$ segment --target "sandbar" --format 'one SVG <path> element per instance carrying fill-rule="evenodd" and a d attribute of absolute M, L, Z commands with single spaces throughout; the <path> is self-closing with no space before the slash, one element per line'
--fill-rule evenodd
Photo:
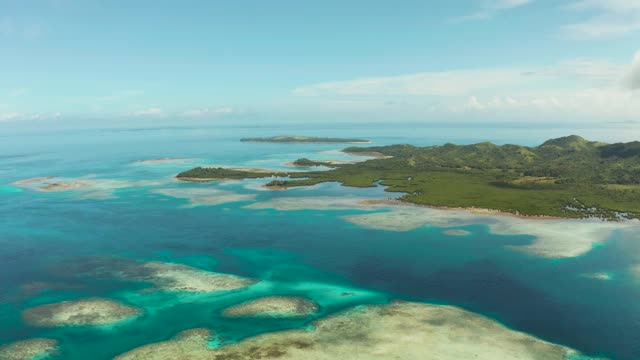
<path fill-rule="evenodd" d="M 26 185 L 35 183 L 39 183 L 44 182 L 51 179 L 56 178 L 53 176 L 48 176 L 46 177 L 41 177 L 25 179 L 17 181 L 13 184 L 20 185 Z"/>
<path fill-rule="evenodd" d="M 94 182 L 86 181 L 78 180 L 80 181 L 62 182 L 54 182 L 45 184 L 37 189 L 38 191 L 47 192 L 58 192 L 70 190 L 80 188 L 91 186 L 95 184 Z"/>
<path fill-rule="evenodd" d="M 447 230 L 443 231 L 443 234 L 450 236 L 466 236 L 471 234 L 469 231 L 456 229 L 450 229 L 452 230 Z"/>
<path fill-rule="evenodd" d="M 613 279 L 613 275 L 611 273 L 605 272 L 597 272 L 595 273 L 588 273 L 582 274 L 583 277 L 592 279 L 597 280 L 608 281 Z"/>
<path fill-rule="evenodd" d="M 23 319 L 32 326 L 45 327 L 69 326 L 106 325 L 115 323 L 132 318 L 142 313 L 138 308 L 122 304 L 112 300 L 97 298 L 71 301 L 67 301 L 39 306 L 25 310 L 22 314 Z"/>
<path fill-rule="evenodd" d="M 162 184 L 162 181 L 155 181 L 147 180 L 137 181 L 109 179 L 99 179 L 91 176 L 75 178 L 69 178 L 48 176 L 36 178 L 20 180 L 13 183 L 17 187 L 31 191 L 51 193 L 69 192 L 73 191 L 79 196 L 83 198 L 100 200 L 114 198 L 114 190 L 124 188 L 149 186 Z"/>
<path fill-rule="evenodd" d="M 239 194 L 228 191 L 221 190 L 213 188 L 189 188 L 183 187 L 181 188 L 165 188 L 152 190 L 152 193 L 162 194 L 163 195 L 176 198 L 187 199 L 189 203 L 189 206 L 216 205 L 227 203 L 245 201 L 251 201 L 255 200 L 256 194 Z"/>

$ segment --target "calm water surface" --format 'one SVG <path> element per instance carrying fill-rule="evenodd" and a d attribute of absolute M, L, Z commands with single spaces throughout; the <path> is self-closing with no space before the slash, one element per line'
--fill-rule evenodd
<path fill-rule="evenodd" d="M 245 209 L 245 205 L 278 197 L 352 196 L 389 197 L 381 188 L 353 189 L 330 184 L 284 192 L 268 192 L 246 182 L 215 184 L 179 184 L 171 176 L 192 166 L 212 164 L 285 169 L 284 163 L 302 157 L 318 159 L 349 158 L 338 151 L 340 144 L 240 144 L 239 137 L 291 133 L 303 135 L 369 137 L 377 144 L 408 143 L 419 145 L 439 144 L 450 141 L 465 143 L 488 140 L 534 145 L 548 137 L 567 135 L 569 130 L 483 129 L 418 127 L 364 129 L 345 125 L 335 128 L 275 127 L 216 127 L 71 129 L 55 132 L 8 129 L 0 134 L 0 337 L 0 344 L 33 337 L 49 337 L 60 341 L 64 359 L 107 359 L 140 345 L 165 340 L 184 329 L 207 327 L 219 334 L 221 342 L 234 342 L 259 333 L 308 326 L 311 320 L 229 320 L 219 315 L 222 308 L 262 295 L 301 295 L 316 299 L 323 308 L 316 318 L 359 304 L 382 303 L 396 299 L 452 304 L 493 317 L 513 328 L 592 354 L 600 354 L 623 360 L 640 359 L 640 282 L 629 275 L 627 270 L 640 254 L 640 236 L 615 237 L 582 257 L 550 260 L 508 250 L 504 246 L 529 244 L 533 237 L 492 235 L 484 224 L 464 227 L 472 235 L 460 237 L 445 236 L 439 228 L 427 227 L 407 232 L 378 231 L 362 228 L 343 220 L 341 216 L 362 213 L 358 210 L 312 210 L 286 211 Z M 78 276 L 72 269 L 95 257 L 176 262 L 212 271 L 219 271 L 262 279 L 264 284 L 225 294 L 197 295 L 138 291 L 146 285 Z M 113 328 L 72 328 L 43 329 L 27 326 L 20 318 L 20 312 L 27 307 L 63 300 L 100 296 L 116 299 L 145 308 L 143 317 Z M 40 193 L 10 185 L 17 180 L 41 176 L 84 177 L 128 184 L 96 194 L 78 192 Z M 165 188 L 217 188 L 237 194 L 255 194 L 257 200 L 187 208 L 187 200 L 158 195 L 154 190 Z M 135 161 L 168 157 L 193 158 L 186 164 L 141 165 Z M 577 128 L 579 134 L 599 140 L 615 133 Z M 605 271 L 614 277 L 609 281 L 595 280 L 581 275 Z M 43 291 L 24 292 L 24 284 L 47 283 Z M 355 296 L 340 296 L 347 291 Z"/>

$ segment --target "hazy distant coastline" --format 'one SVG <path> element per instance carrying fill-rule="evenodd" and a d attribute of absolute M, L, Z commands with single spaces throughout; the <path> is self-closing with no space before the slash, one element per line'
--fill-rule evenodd
<path fill-rule="evenodd" d="M 369 140 L 350 138 L 341 138 L 319 137 L 296 136 L 288 135 L 283 135 L 279 136 L 265 137 L 243 138 L 239 141 L 246 142 L 259 142 L 282 143 L 342 143 L 365 144 L 371 143 L 371 141 Z"/>

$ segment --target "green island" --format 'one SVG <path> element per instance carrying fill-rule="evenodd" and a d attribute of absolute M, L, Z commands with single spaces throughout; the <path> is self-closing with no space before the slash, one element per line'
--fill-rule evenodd
<path fill-rule="evenodd" d="M 239 141 L 246 142 L 261 142 L 284 143 L 370 143 L 370 141 L 368 140 L 349 138 L 340 138 L 318 137 L 297 136 L 285 135 L 280 136 L 264 137 L 247 138 L 243 138 Z"/>
<path fill-rule="evenodd" d="M 319 166 L 334 167 L 335 167 L 337 163 L 335 162 L 316 161 L 305 158 L 301 158 L 296 160 L 291 163 L 293 166 L 306 168 Z"/>
<path fill-rule="evenodd" d="M 381 154 L 387 156 L 351 164 L 332 164 L 333 169 L 322 171 L 260 172 L 229 170 L 221 168 L 195 168 L 176 175 L 178 179 L 239 179 L 277 177 L 265 186 L 273 189 L 313 185 L 325 182 L 338 182 L 345 186 L 362 187 L 387 186 L 386 191 L 404 193 L 398 200 L 409 203 L 450 208 L 482 208 L 526 216 L 544 216 L 568 218 L 599 218 L 609 220 L 636 219 L 640 217 L 640 142 L 610 144 L 589 141 L 575 135 L 545 141 L 542 145 L 531 147 L 516 145 L 496 145 L 488 142 L 469 145 L 446 144 L 437 146 L 419 147 L 405 144 L 373 147 L 348 147 L 344 152 L 357 155 Z M 310 166 L 322 164 L 306 159 L 302 163 Z"/>

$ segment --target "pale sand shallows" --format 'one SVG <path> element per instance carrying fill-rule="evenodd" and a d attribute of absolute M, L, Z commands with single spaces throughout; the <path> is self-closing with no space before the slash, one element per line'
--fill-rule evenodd
<path fill-rule="evenodd" d="M 640 264 L 638 264 L 633 266 L 632 266 L 630 270 L 631 270 L 632 275 L 636 276 L 640 281 Z"/>
<path fill-rule="evenodd" d="M 454 227 L 475 224 L 486 224 L 494 234 L 509 235 L 531 235 L 536 239 L 529 245 L 509 247 L 511 249 L 550 258 L 562 258 L 580 256 L 590 251 L 594 244 L 605 242 L 615 231 L 636 231 L 640 230 L 637 222 L 607 222 L 594 220 L 548 219 L 525 219 L 516 217 L 499 215 L 479 215 L 463 210 L 444 210 L 425 207 L 406 205 L 390 206 L 388 212 L 348 216 L 344 218 L 349 221 L 368 228 L 392 231 L 409 231 L 428 225 L 440 227 Z"/>
<path fill-rule="evenodd" d="M 16 342 L 0 346 L 0 359 L 7 360 L 37 360 L 44 359 L 52 355 L 56 355 L 59 351 L 57 346 L 58 342 L 55 340 L 39 338 L 35 338 Z"/>
<path fill-rule="evenodd" d="M 100 325 L 106 325 L 116 323 L 139 315 L 142 312 L 137 308 L 119 303 L 111 300 L 95 298 L 72 301 L 67 301 L 39 306 L 25 310 L 22 315 L 23 319 L 31 325 L 42 327 L 69 326 Z"/>
<path fill-rule="evenodd" d="M 46 192 L 59 192 L 66 191 L 74 189 L 83 188 L 95 185 L 94 182 L 87 181 L 83 181 L 79 180 L 80 181 L 64 182 L 48 183 L 38 188 L 39 191 Z"/>
<path fill-rule="evenodd" d="M 20 180 L 15 182 L 14 184 L 17 185 L 25 185 L 37 183 L 41 183 L 51 179 L 53 179 L 56 177 L 50 176 L 46 177 L 41 177 L 26 179 Z"/>
<path fill-rule="evenodd" d="M 493 360 L 513 359 L 524 360 L 566 360 L 568 356 L 577 355 L 576 351 L 563 346 L 549 343 L 524 333 L 509 329 L 493 320 L 454 307 L 403 302 L 385 305 L 361 307 L 314 322 L 313 331 L 293 330 L 270 333 L 247 339 L 239 343 L 216 348 L 207 347 L 208 335 L 207 330 L 199 329 L 181 333 L 172 340 L 148 345 L 135 349 L 116 358 L 120 360 L 159 360 L 180 358 L 197 360 L 212 359 L 244 359 L 315 360 L 338 359 L 361 360 L 379 359 L 414 360 L 458 360 L 462 359 Z"/>
<path fill-rule="evenodd" d="M 472 234 L 468 231 L 464 230 L 451 229 L 453 230 L 447 230 L 443 231 L 443 234 L 451 236 L 466 236 Z"/>
<path fill-rule="evenodd" d="M 319 308 L 318 304 L 313 301 L 303 297 L 287 296 L 271 296 L 256 299 L 251 301 L 228 308 L 223 311 L 223 315 L 230 317 L 303 317 L 317 312 Z"/>
<path fill-rule="evenodd" d="M 13 185 L 23 189 L 40 192 L 54 193 L 74 191 L 83 198 L 100 200 L 114 198 L 114 190 L 125 188 L 152 186 L 162 184 L 167 181 L 150 181 L 148 180 L 138 181 L 107 179 L 100 179 L 92 177 L 71 178 L 57 177 L 43 177 L 39 178 L 27 179 L 14 182 Z"/>
<path fill-rule="evenodd" d="M 598 272 L 596 273 L 588 273 L 582 274 L 582 277 L 588 278 L 596 280 L 608 281 L 613 279 L 613 275 L 611 273 L 603 272 Z"/>
<path fill-rule="evenodd" d="M 563 258 L 580 256 L 590 251 L 596 243 L 604 243 L 615 231 L 640 234 L 640 221 L 609 222 L 597 220 L 583 220 L 538 218 L 532 219 L 498 214 L 477 209 L 442 209 L 401 203 L 396 201 L 368 199 L 351 197 L 319 196 L 317 197 L 281 197 L 244 206 L 249 209 L 272 209 L 284 211 L 309 209 L 324 210 L 363 210 L 376 212 L 342 217 L 346 220 L 366 228 L 390 231 L 410 231 L 426 226 L 449 228 L 480 224 L 487 225 L 492 233 L 503 235 L 530 235 L 536 239 L 530 244 L 509 247 L 513 250 L 550 258 Z M 639 239 L 640 235 L 630 235 Z"/>
<path fill-rule="evenodd" d="M 193 188 L 183 187 L 181 188 L 171 188 L 155 189 L 151 192 L 166 196 L 183 199 L 187 199 L 190 207 L 198 206 L 213 205 L 217 205 L 225 203 L 247 201 L 251 201 L 255 200 L 256 194 L 240 194 L 208 187 L 209 188 Z"/>
<path fill-rule="evenodd" d="M 43 177 L 20 180 L 13 183 L 13 185 L 23 188 L 36 191 L 45 192 L 60 192 L 92 186 L 97 184 L 95 182 L 87 180 L 86 178 L 67 178 L 49 176 Z"/>
<path fill-rule="evenodd" d="M 362 203 L 368 200 L 366 198 L 346 197 L 321 196 L 310 197 L 283 197 L 277 198 L 267 201 L 254 203 L 244 207 L 250 209 L 272 209 L 281 211 L 304 210 L 310 209 L 317 210 L 338 210 L 355 209 L 375 211 L 376 207 L 372 206 L 364 206 Z"/>

